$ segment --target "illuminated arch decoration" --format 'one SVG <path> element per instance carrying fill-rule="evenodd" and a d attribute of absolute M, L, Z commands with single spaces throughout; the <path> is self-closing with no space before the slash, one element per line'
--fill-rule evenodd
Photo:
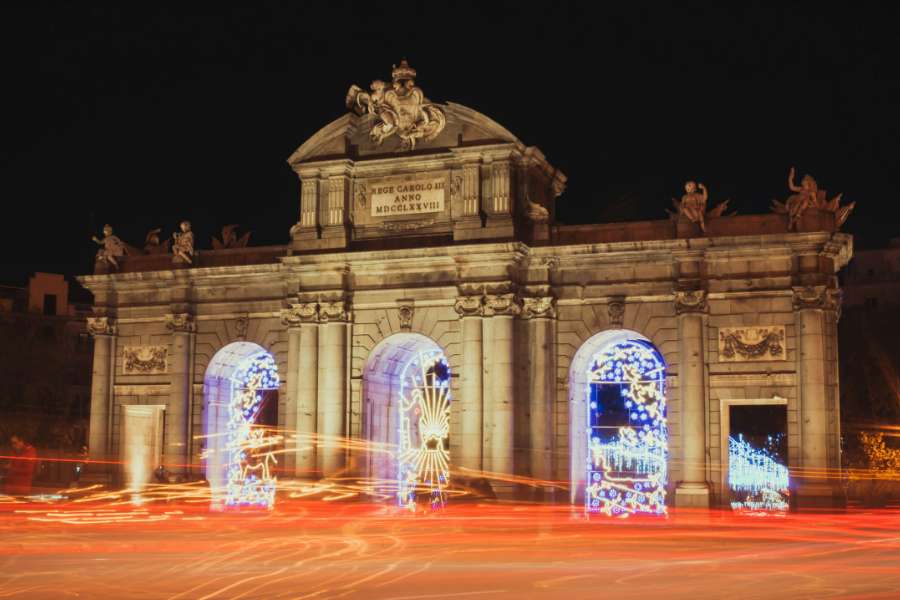
<path fill-rule="evenodd" d="M 625 517 L 636 513 L 666 514 L 666 499 L 668 440 L 665 389 L 665 363 L 656 349 L 646 340 L 628 339 L 607 344 L 592 356 L 588 363 L 586 394 L 587 410 L 587 469 L 585 501 L 587 511 Z"/>
<path fill-rule="evenodd" d="M 443 352 L 439 348 L 418 352 L 411 357 L 400 372 L 399 404 L 398 477 L 398 499 L 400 506 L 415 510 L 417 497 L 424 494 L 429 497 L 432 510 L 443 507 L 446 501 L 446 490 L 450 479 L 449 454 L 450 383 L 450 369 Z"/>
<path fill-rule="evenodd" d="M 260 351 L 244 359 L 230 377 L 231 387 L 226 434 L 225 451 L 227 455 L 227 464 L 225 504 L 230 506 L 253 505 L 271 508 L 274 504 L 277 478 L 272 468 L 277 462 L 273 453 L 280 438 L 267 432 L 265 428 L 255 425 L 263 400 L 263 391 L 278 389 L 280 383 L 274 358 L 267 351 Z"/>
<path fill-rule="evenodd" d="M 767 441 L 768 448 L 756 448 L 739 435 L 737 439 L 729 435 L 729 462 L 728 481 L 732 494 L 731 506 L 734 511 L 786 512 L 789 507 L 789 472 L 787 467 L 779 463 L 770 449 L 776 445 L 778 440 L 770 435 Z"/>

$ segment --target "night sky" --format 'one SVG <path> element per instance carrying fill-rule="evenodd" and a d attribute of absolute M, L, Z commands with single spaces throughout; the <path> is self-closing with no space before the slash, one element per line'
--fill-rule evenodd
<path fill-rule="evenodd" d="M 91 271 L 96 247 L 89 239 L 108 221 L 125 241 L 141 247 L 147 230 L 161 226 L 168 237 L 182 217 L 192 220 L 202 249 L 224 224 L 241 223 L 254 231 L 251 244 L 284 244 L 299 212 L 299 184 L 285 159 L 315 131 L 343 113 L 347 87 L 389 77 L 392 64 L 405 57 L 418 72 L 417 82 L 433 102 L 456 101 L 490 116 L 530 145 L 537 145 L 570 179 L 559 204 L 558 219 L 570 223 L 662 218 L 687 178 L 706 183 L 713 204 L 727 197 L 741 214 L 767 212 L 771 198 L 785 199 L 788 168 L 813 174 L 824 189 L 859 202 L 845 229 L 856 236 L 856 247 L 876 247 L 899 235 L 900 80 L 895 16 L 887 4 L 841 3 L 842 10 L 826 9 L 825 4 L 679 3 L 673 7 L 553 2 L 536 9 L 524 2 L 479 4 L 388 2 L 296 2 L 209 3 L 32 4 L 0 10 L 3 65 L 0 193 L 5 211 L 0 282 L 19 284 L 34 270 L 79 274 Z"/>

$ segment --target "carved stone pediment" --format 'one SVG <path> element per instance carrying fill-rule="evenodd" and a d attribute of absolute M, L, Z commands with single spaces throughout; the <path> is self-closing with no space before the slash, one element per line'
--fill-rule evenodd
<path fill-rule="evenodd" d="M 167 372 L 167 357 L 168 347 L 164 345 L 151 345 L 147 346 L 125 346 L 123 349 L 123 375 L 144 375 L 163 374 Z"/>
<path fill-rule="evenodd" d="M 719 361 L 724 362 L 742 362 L 783 360 L 787 359 L 785 343 L 785 328 L 782 324 L 777 326 L 765 326 L 730 328 L 719 328 Z"/>
<path fill-rule="evenodd" d="M 193 316 L 189 313 L 175 313 L 165 315 L 166 328 L 174 333 L 193 333 L 196 329 L 196 324 Z"/>
<path fill-rule="evenodd" d="M 88 333 L 93 336 L 100 335 L 115 335 L 117 331 L 115 321 L 113 318 L 102 316 L 104 317 L 88 317 L 86 321 Z"/>
<path fill-rule="evenodd" d="M 676 314 L 699 313 L 706 312 L 708 307 L 707 302 L 707 293 L 703 290 L 690 290 L 686 291 L 675 291 L 675 304 Z"/>

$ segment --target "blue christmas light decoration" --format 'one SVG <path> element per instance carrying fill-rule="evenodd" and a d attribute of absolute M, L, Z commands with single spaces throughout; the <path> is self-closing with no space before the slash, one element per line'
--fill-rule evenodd
<path fill-rule="evenodd" d="M 450 475 L 448 442 L 450 410 L 450 369 L 442 350 L 437 349 L 416 354 L 405 364 L 400 374 L 399 404 L 400 414 L 398 449 L 398 501 L 400 506 L 415 511 L 417 495 L 428 495 L 432 510 L 443 507 L 446 501 L 446 490 Z"/>
<path fill-rule="evenodd" d="M 665 389 L 665 363 L 653 346 L 643 340 L 629 340 L 607 346 L 593 356 L 590 362 L 587 391 L 588 415 L 587 439 L 588 451 L 585 503 L 587 511 L 625 517 L 637 513 L 665 514 L 668 440 Z M 617 388 L 620 392 L 613 397 L 609 392 Z"/>
<path fill-rule="evenodd" d="M 766 448 L 756 448 L 739 435 L 737 439 L 729 435 L 729 461 L 728 480 L 732 495 L 731 507 L 737 511 L 783 512 L 788 510 L 789 484 L 789 469 L 777 461 L 773 450 L 779 440 L 769 435 Z"/>
<path fill-rule="evenodd" d="M 231 393 L 228 416 L 226 450 L 228 458 L 227 466 L 226 505 L 256 505 L 271 508 L 274 503 L 277 478 L 270 467 L 278 462 L 273 454 L 279 437 L 267 433 L 265 429 L 254 424 L 262 404 L 264 391 L 277 389 L 280 383 L 274 358 L 268 352 L 262 351 L 245 359 L 237 368 L 231 379 Z"/>

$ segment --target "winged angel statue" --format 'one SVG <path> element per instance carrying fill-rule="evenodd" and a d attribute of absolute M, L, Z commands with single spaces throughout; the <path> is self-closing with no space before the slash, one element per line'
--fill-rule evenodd
<path fill-rule="evenodd" d="M 437 137 L 446 126 L 446 117 L 442 109 L 428 102 L 422 90 L 415 85 L 416 71 L 408 65 L 407 60 L 402 60 L 399 66 L 395 65 L 392 71 L 392 83 L 389 90 L 385 81 L 375 80 L 370 84 L 371 92 L 366 92 L 356 85 L 352 85 L 347 93 L 346 102 L 347 107 L 358 114 L 375 114 L 378 118 L 370 133 L 370 137 L 376 145 L 380 145 L 389 137 L 396 135 L 401 139 L 401 150 L 413 150 L 419 140 L 428 141 Z"/>

